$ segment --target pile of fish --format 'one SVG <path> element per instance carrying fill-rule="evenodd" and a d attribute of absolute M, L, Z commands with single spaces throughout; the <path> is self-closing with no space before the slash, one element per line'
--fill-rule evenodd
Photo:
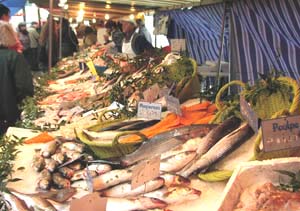
<path fill-rule="evenodd" d="M 111 170 L 111 168 L 109 165 L 97 164 L 87 165 L 88 161 L 93 159 L 92 157 L 84 154 L 84 144 L 69 141 L 65 142 L 58 140 L 53 140 L 55 141 L 48 142 L 43 148 L 38 150 L 34 156 L 33 160 L 32 165 L 35 171 L 40 172 L 40 178 L 37 184 L 37 190 L 47 190 L 51 189 L 51 187 L 59 189 L 69 188 L 71 185 L 71 183 L 76 181 L 86 179 L 88 173 L 87 170 L 88 168 L 90 175 L 96 176 L 107 172 Z"/>
<path fill-rule="evenodd" d="M 133 153 L 121 158 L 119 161 L 111 162 L 115 165 L 118 164 L 124 168 L 112 170 L 92 178 L 92 190 L 100 192 L 101 196 L 108 198 L 108 204 L 117 210 L 131 211 L 132 210 L 145 210 L 165 207 L 169 205 L 196 199 L 201 195 L 201 191 L 190 187 L 190 180 L 187 178 L 192 174 L 198 172 L 205 172 L 215 163 L 221 159 L 253 135 L 253 131 L 247 123 L 241 123 L 240 119 L 234 117 L 217 126 L 210 126 L 204 125 L 196 127 L 194 126 L 184 127 L 155 136 L 151 139 L 143 144 Z M 134 189 L 130 188 L 133 175 L 133 169 L 138 165 L 157 156 L 160 156 L 160 175 L 156 178 L 145 183 L 145 184 Z M 87 190 L 90 188 L 85 181 L 79 181 L 72 184 L 72 187 Z M 118 207 L 119 205 L 114 206 L 113 202 L 119 202 L 129 205 L 126 207 Z M 203 133 L 204 128 L 209 128 L 206 134 Z"/>

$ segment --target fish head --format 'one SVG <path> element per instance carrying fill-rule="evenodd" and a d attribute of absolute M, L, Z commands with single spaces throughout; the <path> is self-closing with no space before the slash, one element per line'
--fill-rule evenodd
<path fill-rule="evenodd" d="M 164 174 L 165 181 L 165 185 L 168 186 L 172 186 L 181 185 L 186 186 L 190 185 L 190 179 L 183 177 L 184 176 L 170 174 L 166 174 L 165 176 Z"/>
<path fill-rule="evenodd" d="M 175 198 L 173 199 L 179 198 L 188 197 L 188 200 L 193 200 L 197 199 L 201 195 L 201 191 L 188 187 L 184 186 L 173 186 L 168 188 L 168 192 L 167 192 L 163 195 L 168 198 Z"/>

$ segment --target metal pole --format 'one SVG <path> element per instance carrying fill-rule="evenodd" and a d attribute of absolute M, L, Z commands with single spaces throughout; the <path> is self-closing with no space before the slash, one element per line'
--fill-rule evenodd
<path fill-rule="evenodd" d="M 40 10 L 39 6 L 37 10 L 38 14 L 38 19 L 39 27 L 41 27 L 41 17 Z"/>
<path fill-rule="evenodd" d="M 26 10 L 24 5 L 23 10 L 23 20 L 26 24 Z"/>
<path fill-rule="evenodd" d="M 221 58 L 223 54 L 224 40 L 225 21 L 227 10 L 227 4 L 225 1 L 224 6 L 224 12 L 222 22 L 221 36 L 220 40 L 221 46 L 219 53 L 219 58 L 217 66 L 218 70 L 217 68 L 217 77 L 216 75 L 217 81 L 217 91 L 220 87 L 220 79 L 221 63 Z"/>
<path fill-rule="evenodd" d="M 48 50 L 48 70 L 50 73 L 52 66 L 52 59 L 53 43 L 53 14 L 52 16 L 53 12 L 53 0 L 49 0 L 49 15 L 48 34 L 49 32 L 48 36 L 49 42 L 48 40 L 49 45 Z"/>
<path fill-rule="evenodd" d="M 63 17 L 60 17 L 60 27 L 59 42 L 59 59 L 62 59 L 62 21 Z"/>

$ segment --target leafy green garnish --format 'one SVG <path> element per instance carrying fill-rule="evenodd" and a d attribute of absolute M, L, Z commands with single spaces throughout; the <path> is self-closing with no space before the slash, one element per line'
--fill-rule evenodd
<path fill-rule="evenodd" d="M 19 139 L 16 137 L 10 137 L 2 136 L 4 137 L 0 137 L 0 192 L 9 192 L 6 187 L 7 183 L 10 182 L 15 182 L 21 180 L 18 178 L 11 178 L 11 175 L 13 171 L 13 161 L 16 157 L 19 152 L 16 148 L 16 146 L 20 145 L 23 140 L 24 139 Z M 7 206 L 9 204 L 2 198 L 4 197 L 0 196 L 0 210 L 9 210 Z"/>
<path fill-rule="evenodd" d="M 274 170 L 277 172 L 283 175 L 285 175 L 291 178 L 290 182 L 288 184 L 280 183 L 278 187 L 281 190 L 289 191 L 294 192 L 296 192 L 300 190 L 300 169 L 297 173 L 289 172 L 291 171 L 281 170 Z"/>

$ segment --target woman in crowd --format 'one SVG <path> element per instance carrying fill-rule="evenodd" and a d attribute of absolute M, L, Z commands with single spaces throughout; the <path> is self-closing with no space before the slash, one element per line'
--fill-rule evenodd
<path fill-rule="evenodd" d="M 0 106 L 0 136 L 4 134 L 8 127 L 14 125 L 16 121 L 20 119 L 20 111 L 18 108 L 18 106 L 26 96 L 33 96 L 33 89 L 32 78 L 29 66 L 26 62 L 24 56 L 18 53 L 14 50 L 8 48 L 17 44 L 16 34 L 10 24 L 4 21 L 0 21 L 0 68 Z"/>

